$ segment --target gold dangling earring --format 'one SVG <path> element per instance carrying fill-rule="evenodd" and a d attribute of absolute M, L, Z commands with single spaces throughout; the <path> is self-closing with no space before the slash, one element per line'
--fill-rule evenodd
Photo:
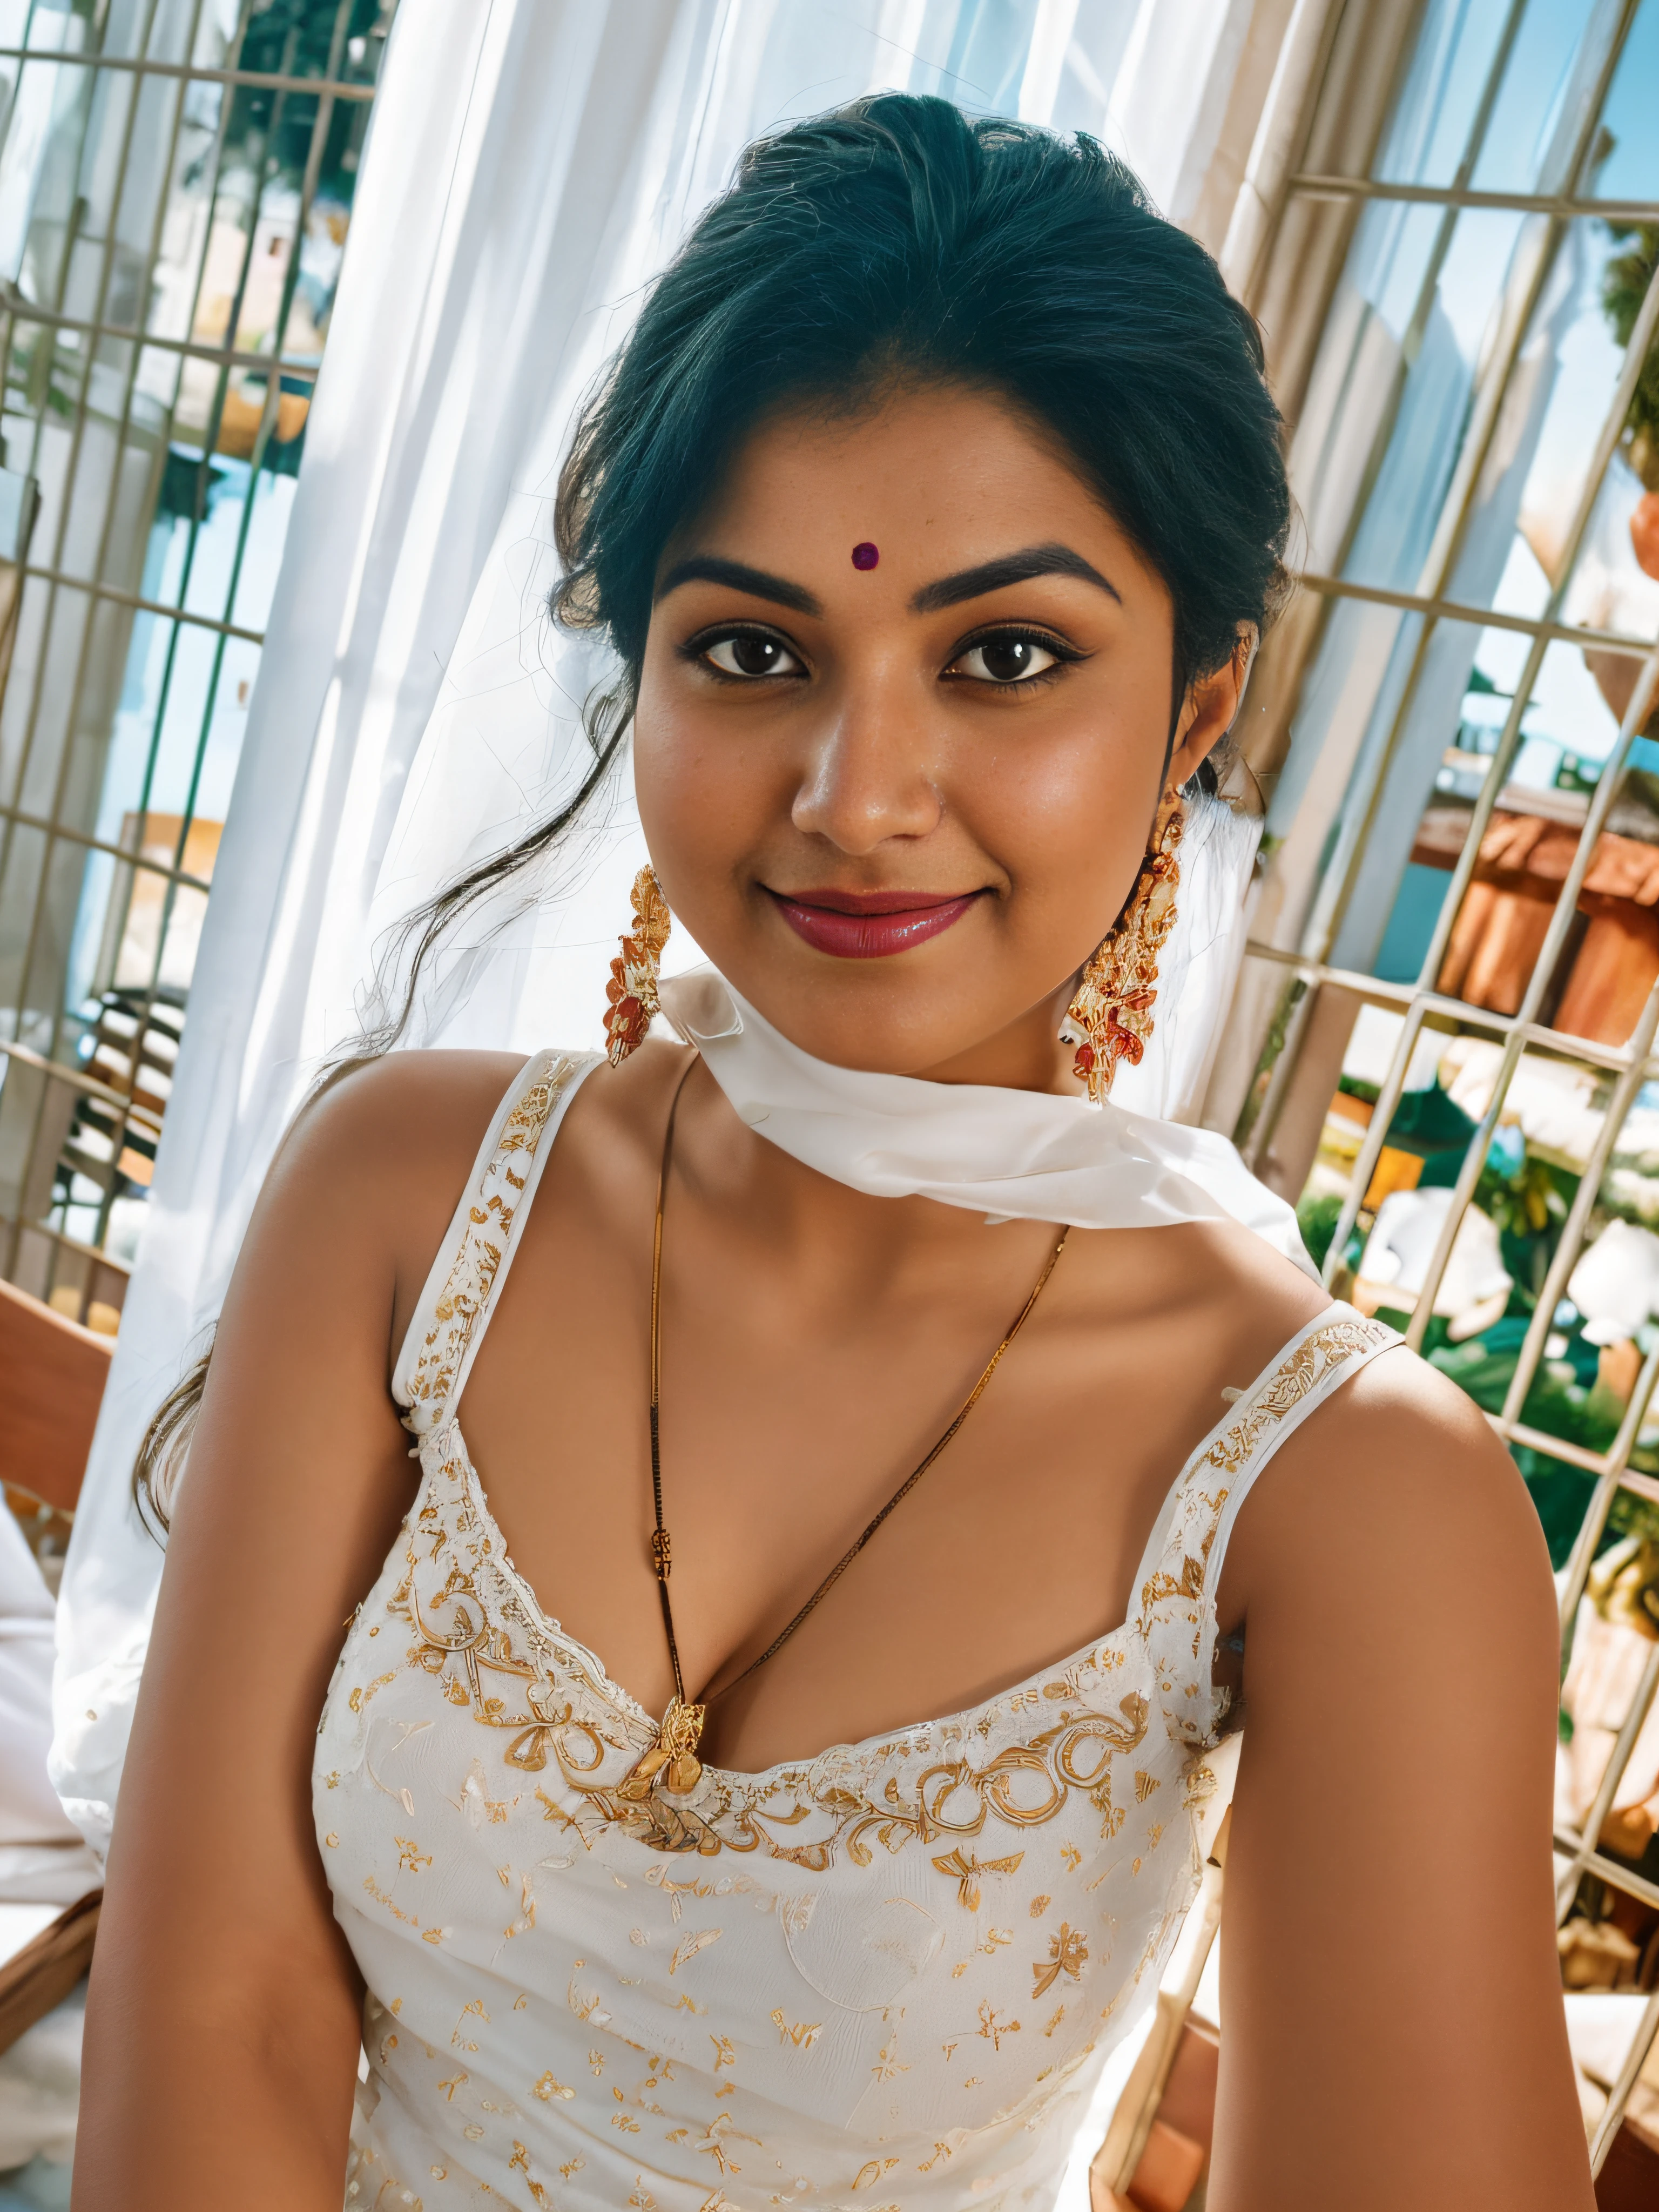
<path fill-rule="evenodd" d="M 1098 1104 L 1108 1096 L 1120 1060 L 1139 1064 L 1154 1026 L 1152 1012 L 1157 996 L 1158 958 L 1175 922 L 1179 869 L 1176 855 L 1185 824 L 1180 790 L 1172 787 L 1161 800 L 1137 882 L 1121 918 L 1085 967 L 1061 1030 L 1062 1038 L 1077 1045 L 1073 1072 L 1086 1084 L 1091 1100 Z"/>
<path fill-rule="evenodd" d="M 621 937 L 619 954 L 611 962 L 611 979 L 606 987 L 607 1007 L 604 1021 L 611 1065 L 617 1067 L 645 1039 L 652 1020 L 659 1009 L 658 989 L 660 955 L 670 934 L 671 915 L 651 865 L 646 865 L 636 876 L 630 893 L 635 920 L 632 933 Z"/>

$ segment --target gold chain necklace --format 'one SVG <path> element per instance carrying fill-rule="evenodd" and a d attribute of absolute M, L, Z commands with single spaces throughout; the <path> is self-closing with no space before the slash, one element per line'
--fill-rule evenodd
<path fill-rule="evenodd" d="M 913 1490 L 962 1428 L 987 1389 L 1000 1361 L 1031 1315 L 1065 1248 L 1070 1226 L 1064 1227 L 1027 1298 L 950 1424 L 789 1621 L 760 1654 L 723 1686 L 694 1705 L 686 1696 L 668 1586 L 672 1568 L 672 1541 L 664 1521 L 659 1442 L 661 1263 L 664 1202 L 675 1121 L 681 1092 L 696 1060 L 689 1063 L 674 1093 L 665 1126 L 655 1211 L 650 1311 L 649 1434 L 654 1516 L 651 1547 L 675 1690 L 653 1744 L 618 1788 L 618 1796 L 635 1802 L 645 1801 L 657 1787 L 681 1796 L 695 1789 L 702 1771 L 697 1752 L 709 1705 L 727 1696 L 775 1656 L 811 1615 L 896 1508 Z"/>

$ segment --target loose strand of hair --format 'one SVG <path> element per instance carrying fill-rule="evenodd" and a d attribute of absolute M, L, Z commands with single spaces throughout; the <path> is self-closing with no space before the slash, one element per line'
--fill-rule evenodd
<path fill-rule="evenodd" d="M 386 1007 L 392 979 L 405 970 L 396 1009 L 368 1021 L 327 1062 L 301 1102 L 302 1112 L 356 1071 L 392 1052 L 407 1034 L 426 972 L 454 927 L 505 884 L 536 864 L 579 822 L 605 783 L 625 741 L 632 717 L 635 685 L 630 675 L 589 699 L 582 720 L 594 756 L 576 791 L 564 805 L 524 837 L 469 870 L 398 924 L 377 960 L 368 1004 Z M 141 1522 L 159 1543 L 165 1541 L 210 1372 L 214 1340 L 163 1399 L 147 1425 L 136 1455 L 131 1481 L 131 1497 Z"/>

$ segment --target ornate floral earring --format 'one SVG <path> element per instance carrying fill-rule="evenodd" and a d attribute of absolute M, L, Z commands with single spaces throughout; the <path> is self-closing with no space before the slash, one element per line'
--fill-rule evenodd
<path fill-rule="evenodd" d="M 1179 869 L 1176 855 L 1185 824 L 1180 790 L 1173 788 L 1165 793 L 1155 817 L 1150 844 L 1133 890 L 1119 921 L 1087 964 L 1062 1026 L 1061 1038 L 1078 1045 L 1073 1071 L 1086 1083 L 1091 1101 L 1099 1103 L 1108 1096 L 1120 1060 L 1139 1064 L 1153 1027 L 1152 1010 L 1157 998 L 1158 959 L 1175 922 Z"/>
<path fill-rule="evenodd" d="M 608 1004 L 604 1023 L 611 1065 L 617 1067 L 645 1039 L 651 1022 L 659 1007 L 658 988 L 660 955 L 670 934 L 671 915 L 653 869 L 648 864 L 639 872 L 632 886 L 633 931 L 620 939 L 620 953 L 611 962 L 611 979 L 605 990 Z"/>

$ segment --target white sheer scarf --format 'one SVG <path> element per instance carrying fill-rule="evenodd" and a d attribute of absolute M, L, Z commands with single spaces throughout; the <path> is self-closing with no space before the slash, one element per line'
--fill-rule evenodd
<path fill-rule="evenodd" d="M 1024 1218 L 1097 1229 L 1171 1226 L 1198 1220 L 1232 1219 L 1253 1230 L 1289 1260 L 1313 1273 L 1291 1207 L 1251 1175 L 1224 1136 L 1130 1110 L 1111 1099 L 1097 1108 L 1081 1097 L 930 1081 L 830 1065 L 791 1042 L 710 967 L 701 967 L 662 986 L 663 1011 L 679 1035 L 696 1046 L 736 1113 L 763 1137 L 805 1164 L 850 1188 L 879 1198 L 917 1195 L 981 1213 L 988 1224 Z"/>

